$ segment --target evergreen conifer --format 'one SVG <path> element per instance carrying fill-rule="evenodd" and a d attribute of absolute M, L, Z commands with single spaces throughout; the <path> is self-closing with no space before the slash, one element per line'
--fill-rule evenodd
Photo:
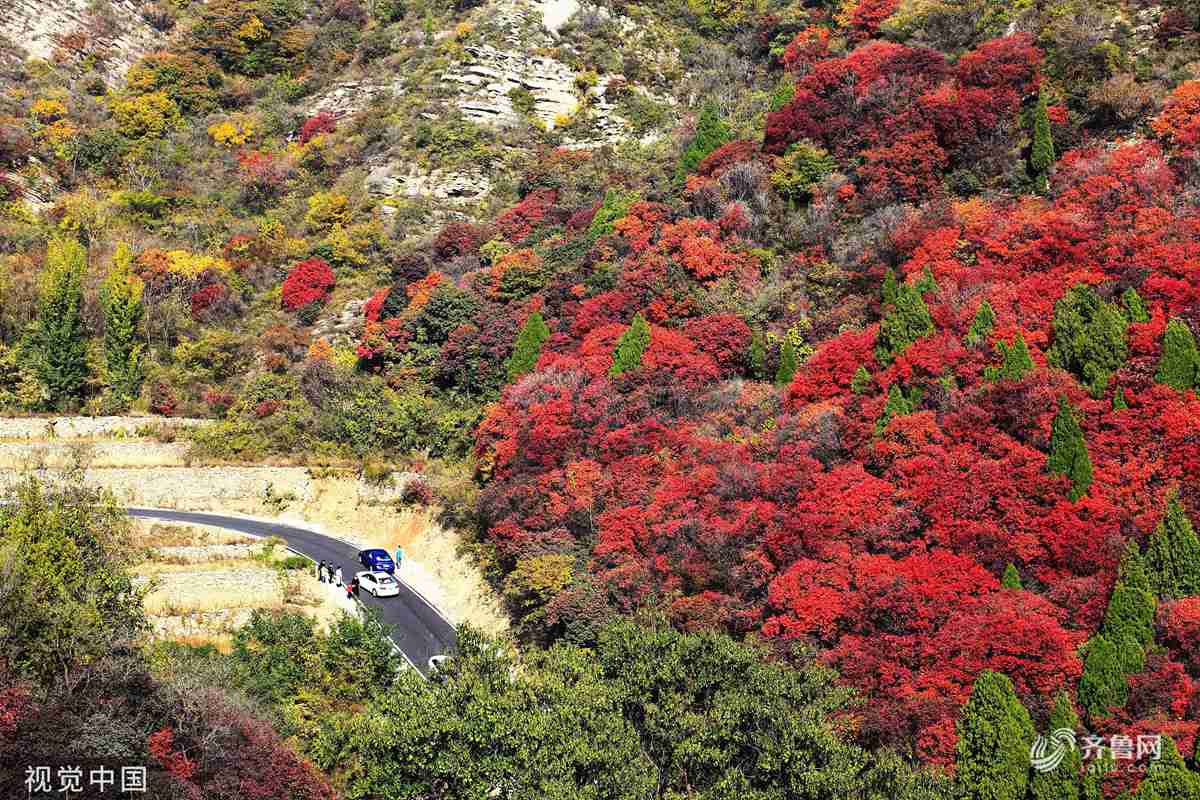
<path fill-rule="evenodd" d="M 1197 384 L 1197 374 L 1200 369 L 1200 358 L 1195 339 L 1189 327 L 1181 320 L 1173 319 L 1168 322 L 1164 335 L 1161 359 L 1156 376 L 1157 382 L 1167 385 L 1178 391 L 1184 391 L 1195 388 Z"/>
<path fill-rule="evenodd" d="M 1200 541 L 1191 522 L 1179 501 L 1177 493 L 1172 492 L 1169 496 L 1164 518 L 1150 538 L 1145 555 L 1145 561 L 1150 584 L 1155 595 L 1162 600 L 1171 600 L 1200 594 Z"/>
<path fill-rule="evenodd" d="M 78 241 L 60 238 L 50 241 L 45 268 L 40 279 L 37 321 L 33 330 L 31 343 L 38 375 L 52 403 L 59 406 L 81 395 L 88 373 L 86 357 L 86 332 L 82 317 L 82 286 L 86 265 L 86 252 Z"/>
<path fill-rule="evenodd" d="M 613 361 L 609 372 L 610 376 L 615 377 L 632 370 L 640 368 L 643 354 L 650 342 L 650 329 L 642 314 L 638 313 L 629 326 L 619 339 L 614 350 Z"/>
<path fill-rule="evenodd" d="M 1045 194 L 1048 190 L 1048 178 L 1050 170 L 1056 158 L 1048 114 L 1048 110 L 1044 92 L 1039 92 L 1038 100 L 1033 115 L 1033 126 L 1030 162 L 1037 184 L 1039 193 Z"/>
<path fill-rule="evenodd" d="M 969 347 L 975 347 L 984 342 L 993 330 L 995 322 L 995 313 L 986 299 L 980 303 L 973 321 L 964 339 L 964 343 Z"/>
<path fill-rule="evenodd" d="M 790 384 L 798 367 L 795 348 L 790 338 L 785 336 L 781 347 L 780 358 L 775 377 L 775 385 L 781 387 Z"/>
<path fill-rule="evenodd" d="M 985 669 L 977 678 L 957 725 L 958 737 L 956 748 L 956 777 L 964 800 L 1025 800 L 1030 768 L 1030 750 L 1035 734 L 1030 716 L 1015 694 L 1013 684 L 1007 676 Z"/>
<path fill-rule="evenodd" d="M 539 311 L 534 311 L 527 319 L 517 335 L 512 353 L 507 363 L 507 378 L 510 383 L 533 370 L 541 353 L 543 344 L 550 334 L 549 329 Z"/>
<path fill-rule="evenodd" d="M 1064 752 L 1062 760 L 1054 769 L 1046 771 L 1034 771 L 1030 780 L 1030 800 L 1077 800 L 1080 796 L 1082 773 L 1082 758 L 1079 750 L 1074 747 L 1067 747 Z M 1055 698 L 1055 703 L 1048 722 L 1047 734 L 1053 736 L 1054 732 L 1061 730 L 1078 731 L 1079 720 L 1070 697 L 1066 692 L 1060 691 Z"/>
<path fill-rule="evenodd" d="M 1051 473 L 1067 476 L 1072 482 L 1071 499 L 1077 499 L 1087 493 L 1093 478 L 1091 462 L 1082 431 L 1066 398 L 1060 398 L 1058 412 L 1052 423 L 1051 450 L 1047 463 L 1047 470 Z"/>
<path fill-rule="evenodd" d="M 104 313 L 104 335 L 105 381 L 113 394 L 127 402 L 139 394 L 144 374 L 141 358 L 144 344 L 139 330 L 144 313 L 142 298 L 143 282 L 132 272 L 132 253 L 127 244 L 120 244 L 115 254 L 111 267 L 101 287 L 101 301 Z"/>
<path fill-rule="evenodd" d="M 920 293 L 914 285 L 904 284 L 898 288 L 895 305 L 884 317 L 880 325 L 876 350 L 878 360 L 883 364 L 888 365 L 911 345 L 919 339 L 933 332 L 934 327 L 932 318 Z"/>

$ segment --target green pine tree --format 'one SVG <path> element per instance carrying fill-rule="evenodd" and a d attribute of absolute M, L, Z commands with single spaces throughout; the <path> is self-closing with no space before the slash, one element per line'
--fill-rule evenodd
<path fill-rule="evenodd" d="M 642 356 L 650 341 L 650 329 L 642 314 L 638 313 L 629 326 L 619 339 L 613 353 L 613 362 L 609 372 L 610 376 L 615 377 L 629 371 L 639 369 L 642 363 Z"/>
<path fill-rule="evenodd" d="M 1040 92 L 1033 116 L 1032 142 L 1030 160 L 1030 165 L 1037 182 L 1039 192 L 1045 194 L 1048 190 L 1048 176 L 1056 157 L 1050 126 L 1046 101 L 1044 92 Z"/>
<path fill-rule="evenodd" d="M 1130 541 L 1122 561 L 1119 575 L 1112 591 L 1100 631 L 1112 642 L 1119 642 L 1125 635 L 1136 641 L 1144 648 L 1152 642 L 1154 637 L 1154 619 L 1156 603 L 1146 569 L 1135 542 Z"/>
<path fill-rule="evenodd" d="M 1126 318 L 1132 323 L 1142 323 L 1149 322 L 1151 317 L 1140 294 L 1132 287 L 1128 287 L 1122 295 L 1122 304 L 1124 308 Z"/>
<path fill-rule="evenodd" d="M 766 377 L 766 347 L 764 338 L 761 333 L 755 333 L 752 337 L 749 356 L 750 370 L 750 377 L 761 382 Z"/>
<path fill-rule="evenodd" d="M 533 370 L 540 356 L 544 341 L 549 337 L 550 331 L 539 311 L 534 311 L 527 319 L 515 339 L 513 351 L 507 362 L 507 379 L 510 383 Z"/>
<path fill-rule="evenodd" d="M 143 283 L 132 271 L 132 252 L 126 244 L 120 244 L 115 254 L 111 267 L 101 287 L 100 295 L 104 313 L 104 335 L 105 381 L 114 395 L 126 401 L 132 400 L 140 393 L 144 372 L 141 356 L 144 348 L 140 331 L 144 310 L 142 299 Z"/>
<path fill-rule="evenodd" d="M 1120 708 L 1124 706 L 1128 696 L 1127 674 L 1125 668 L 1126 660 L 1121 654 L 1117 645 L 1102 635 L 1095 635 L 1087 644 L 1083 670 L 1078 689 L 1079 702 L 1093 721 L 1109 716 L 1110 707 Z"/>
<path fill-rule="evenodd" d="M 1101 299 L 1094 289 L 1085 285 L 1078 285 L 1071 288 L 1055 305 L 1054 318 L 1054 343 L 1047 354 L 1048 361 L 1076 375 L 1089 389 L 1093 397 L 1102 396 L 1112 375 L 1123 365 L 1128 354 L 1127 333 L 1128 322 L 1119 307 Z"/>
<path fill-rule="evenodd" d="M 898 295 L 898 282 L 894 270 L 889 266 L 885 272 L 882 284 L 881 292 L 882 302 L 885 305 L 891 305 L 895 303 Z"/>
<path fill-rule="evenodd" d="M 708 102 L 703 107 L 697 121 L 695 135 L 682 155 L 677 167 L 675 176 L 676 182 L 681 182 L 694 171 L 701 161 L 712 152 L 732 139 L 731 131 L 721 118 L 717 105 L 713 102 Z"/>
<path fill-rule="evenodd" d="M 1030 780 L 1030 800 L 1078 800 L 1080 795 L 1083 767 L 1080 752 L 1076 747 L 1070 747 L 1065 750 L 1063 759 L 1054 769 L 1047 771 L 1034 771 Z M 1053 737 L 1054 731 L 1065 730 L 1075 732 L 1079 727 L 1079 719 L 1069 695 L 1061 690 L 1055 697 L 1055 703 L 1048 722 L 1047 734 Z"/>
<path fill-rule="evenodd" d="M 1070 405 L 1065 398 L 1060 398 L 1058 412 L 1052 423 L 1051 450 L 1047 463 L 1047 470 L 1052 474 L 1060 474 L 1069 478 L 1072 484 L 1071 499 L 1078 499 L 1087 493 L 1093 478 L 1091 462 L 1082 431 Z"/>
<path fill-rule="evenodd" d="M 957 726 L 958 738 L 956 749 L 956 778 L 963 800 L 1025 800 L 1030 768 L 1030 747 L 1036 734 L 1030 716 L 1015 694 L 1012 682 L 1005 675 L 985 670 L 977 678 Z"/>
<path fill-rule="evenodd" d="M 1118 657 L 1119 666 L 1126 677 L 1141 673 L 1145 669 L 1147 653 L 1147 649 L 1131 635 L 1127 634 L 1115 639 L 1110 639 L 1115 645 Z"/>
<path fill-rule="evenodd" d="M 898 383 L 894 383 L 890 386 L 883 410 L 875 426 L 875 434 L 880 435 L 893 418 L 910 414 L 915 411 L 916 403 L 905 396 Z"/>
<path fill-rule="evenodd" d="M 1148 770 L 1133 796 L 1133 800 L 1200 800 L 1200 776 L 1188 769 L 1172 737 L 1164 735 L 1160 742 L 1161 752 L 1159 757 Z"/>
<path fill-rule="evenodd" d="M 1147 591 L 1152 592 L 1153 588 L 1144 558 L 1136 541 L 1132 540 L 1128 542 L 1119 567 L 1118 579 L 1127 585 Z"/>
<path fill-rule="evenodd" d="M 37 321 L 32 331 L 30 342 L 38 375 L 52 403 L 61 406 L 81 395 L 88 375 L 86 355 L 86 332 L 82 317 L 82 283 L 86 268 L 86 253 L 82 245 L 72 239 L 54 239 L 49 244 L 45 268 L 40 279 Z"/>
<path fill-rule="evenodd" d="M 1171 600 L 1200 594 L 1200 542 L 1191 522 L 1179 501 L 1177 493 L 1173 492 L 1169 495 L 1164 518 L 1150 538 L 1145 555 L 1145 561 L 1150 584 L 1155 595 L 1162 600 Z"/>
<path fill-rule="evenodd" d="M 872 391 L 873 383 L 872 377 L 864 365 L 860 365 L 857 369 L 852 377 L 851 384 L 851 390 L 854 395 L 864 395 Z"/>
<path fill-rule="evenodd" d="M 985 378 L 994 381 L 1012 381 L 1019 380 L 1032 371 L 1035 366 L 1022 333 L 1018 331 L 1010 345 L 1001 341 L 997 343 L 997 348 L 1002 356 L 1002 364 L 998 367 L 989 367 L 985 369 Z"/>
<path fill-rule="evenodd" d="M 881 322 L 877 340 L 876 355 L 881 364 L 888 365 L 911 345 L 919 339 L 933 332 L 934 327 L 932 318 L 920 293 L 913 285 L 905 284 L 899 287 L 896 298 L 895 306 L 886 314 Z"/>
<path fill-rule="evenodd" d="M 1128 409 L 1128 404 L 1125 397 L 1124 392 L 1122 387 L 1117 387 L 1114 393 L 1112 404 L 1112 411 L 1118 411 Z"/>
<path fill-rule="evenodd" d="M 986 299 L 980 303 L 971 326 L 964 339 L 965 346 L 975 347 L 984 342 L 993 330 L 996 319 L 992 308 Z"/>
<path fill-rule="evenodd" d="M 1197 387 L 1197 376 L 1200 371 L 1200 357 L 1194 336 L 1186 323 L 1177 319 L 1171 319 L 1166 328 L 1163 341 L 1162 354 L 1156 378 L 1157 382 L 1167 385 L 1179 391 L 1185 391 Z"/>
<path fill-rule="evenodd" d="M 1001 582 L 1002 587 L 1010 589 L 1023 589 L 1020 575 L 1015 565 L 1010 562 L 1006 565 Z"/>
<path fill-rule="evenodd" d="M 780 358 L 774 381 L 776 386 L 781 387 L 790 384 L 798 367 L 796 352 L 790 337 L 785 336 L 780 351 Z"/>

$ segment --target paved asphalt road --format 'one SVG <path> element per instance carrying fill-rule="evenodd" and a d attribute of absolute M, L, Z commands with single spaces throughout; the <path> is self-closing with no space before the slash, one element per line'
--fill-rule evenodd
<path fill-rule="evenodd" d="M 404 654 L 422 674 L 428 674 L 430 657 L 452 651 L 456 641 L 455 628 L 438 611 L 405 583 L 400 582 L 400 593 L 397 597 L 376 598 L 362 590 L 359 598 L 366 606 L 378 610 L 380 619 L 390 627 L 392 638 Z M 363 569 L 357 559 L 358 548 L 342 541 L 300 527 L 209 513 L 139 508 L 128 508 L 130 516 L 213 526 L 259 536 L 277 536 L 285 540 L 290 548 L 315 560 L 342 566 L 345 579 Z"/>

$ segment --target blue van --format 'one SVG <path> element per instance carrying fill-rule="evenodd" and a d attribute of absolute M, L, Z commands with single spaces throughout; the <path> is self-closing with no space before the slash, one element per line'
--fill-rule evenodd
<path fill-rule="evenodd" d="M 393 560 L 386 550 L 379 548 L 361 550 L 358 555 L 359 560 L 363 567 L 371 571 L 379 571 L 391 574 L 395 574 L 395 565 Z"/>

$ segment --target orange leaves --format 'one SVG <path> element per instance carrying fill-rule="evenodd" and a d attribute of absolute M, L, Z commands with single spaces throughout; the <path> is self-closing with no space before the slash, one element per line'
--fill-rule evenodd
<path fill-rule="evenodd" d="M 1180 155 L 1193 155 L 1200 146 L 1200 80 L 1191 80 L 1183 83 L 1176 87 L 1167 100 L 1160 115 L 1151 121 L 1151 127 L 1155 134 Z"/>
<path fill-rule="evenodd" d="M 630 208 L 626 216 L 614 223 L 614 231 L 625 238 L 635 252 L 639 252 L 647 248 L 663 223 L 671 217 L 670 211 L 665 205 L 644 201 L 637 201 Z"/>
<path fill-rule="evenodd" d="M 196 763 L 188 758 L 182 750 L 174 751 L 174 731 L 169 727 L 165 727 L 148 736 L 147 748 L 152 756 L 165 771 L 181 781 L 187 781 L 191 779 L 196 770 Z"/>
<path fill-rule="evenodd" d="M 405 290 L 409 300 L 407 313 L 411 315 L 421 310 L 429 300 L 435 289 L 447 278 L 442 273 L 434 271 L 423 278 L 408 285 Z"/>
<path fill-rule="evenodd" d="M 533 249 L 523 248 L 508 253 L 498 258 L 489 270 L 490 284 L 489 290 L 492 297 L 498 299 L 507 299 L 506 287 L 536 286 L 543 272 L 543 260 Z"/>
<path fill-rule="evenodd" d="M 822 26 L 809 26 L 794 37 L 785 49 L 782 58 L 783 65 L 788 71 L 797 72 L 807 68 L 827 56 L 831 34 L 829 28 Z"/>
<path fill-rule="evenodd" d="M 675 223 L 664 225 L 660 232 L 659 248 L 672 256 L 698 280 L 708 280 L 747 270 L 754 266 L 752 260 L 748 255 L 730 251 L 718 240 L 720 235 L 719 228 L 711 222 L 701 219 L 684 219 Z"/>

